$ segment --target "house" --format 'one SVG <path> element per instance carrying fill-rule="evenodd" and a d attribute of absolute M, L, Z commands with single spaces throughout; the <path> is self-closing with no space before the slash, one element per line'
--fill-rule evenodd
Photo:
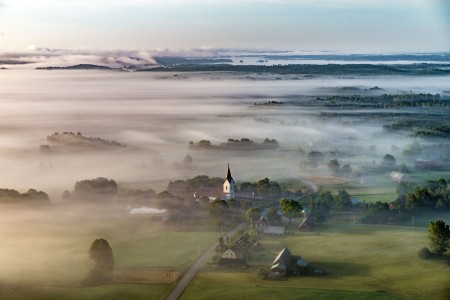
<path fill-rule="evenodd" d="M 308 232 L 313 230 L 315 226 L 315 219 L 313 216 L 309 215 L 299 226 L 298 229 L 299 231 Z"/>
<path fill-rule="evenodd" d="M 403 182 L 407 179 L 407 176 L 405 174 L 398 172 L 394 171 L 390 173 L 390 177 L 391 179 L 392 180 L 398 183 Z"/>
<path fill-rule="evenodd" d="M 277 277 L 281 277 L 286 275 L 286 266 L 282 263 L 279 263 L 272 265 L 271 269 L 271 273 L 272 275 Z"/>
<path fill-rule="evenodd" d="M 271 271 L 272 276 L 277 277 L 287 276 L 287 271 L 288 269 L 286 265 L 290 263 L 292 256 L 290 252 L 287 248 L 284 248 L 278 255 L 275 259 L 272 264 Z"/>
<path fill-rule="evenodd" d="M 222 267 L 241 267 L 246 266 L 247 263 L 243 253 L 239 251 L 239 249 L 233 247 L 226 250 L 222 253 L 220 258 L 219 261 L 219 266 Z"/>
<path fill-rule="evenodd" d="M 283 248 L 275 259 L 272 264 L 273 265 L 280 263 L 280 262 L 284 264 L 286 263 L 286 261 L 290 260 L 292 256 L 291 252 L 287 249 L 289 248 Z"/>
<path fill-rule="evenodd" d="M 260 228 L 262 229 L 270 225 L 269 221 L 266 217 L 262 216 L 261 216 L 259 220 L 255 222 L 255 226 L 256 228 Z"/>
<path fill-rule="evenodd" d="M 271 271 L 271 276 L 275 278 L 291 275 L 304 275 L 308 274 L 319 275 L 325 275 L 325 270 L 318 268 L 314 268 L 303 258 L 299 256 L 293 256 L 290 251 L 285 247 L 276 257 L 272 264 Z"/>
<path fill-rule="evenodd" d="M 222 253 L 221 258 L 228 259 L 237 259 L 239 256 L 237 251 L 230 248 L 231 249 L 228 249 Z"/>
<path fill-rule="evenodd" d="M 292 265 L 291 270 L 292 268 L 292 274 L 296 275 L 309 274 L 310 272 L 309 264 L 306 260 L 301 257 L 296 257 L 296 262 Z"/>

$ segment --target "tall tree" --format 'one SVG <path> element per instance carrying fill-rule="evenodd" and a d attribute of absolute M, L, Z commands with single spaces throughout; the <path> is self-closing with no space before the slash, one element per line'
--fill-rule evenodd
<path fill-rule="evenodd" d="M 339 189 L 338 194 L 335 199 L 335 203 L 334 208 L 336 210 L 346 210 L 350 208 L 351 208 L 352 204 L 351 200 L 351 196 L 344 190 L 340 190 Z"/>
<path fill-rule="evenodd" d="M 337 159 L 332 159 L 328 161 L 327 165 L 329 169 L 333 174 L 334 175 L 338 175 L 340 170 L 340 165 Z"/>
<path fill-rule="evenodd" d="M 284 214 L 288 219 L 288 228 L 290 227 L 291 219 L 300 215 L 300 213 L 303 209 L 302 205 L 297 201 L 293 199 L 283 198 L 280 202 L 281 207 Z"/>
<path fill-rule="evenodd" d="M 441 254 L 445 252 L 449 248 L 450 236 L 450 230 L 449 225 L 446 225 L 444 221 L 438 220 L 434 222 L 430 222 L 428 229 L 428 237 L 430 246 L 435 253 Z"/>
<path fill-rule="evenodd" d="M 246 211 L 245 215 L 245 219 L 253 224 L 260 218 L 261 214 L 261 209 L 259 208 L 250 208 Z"/>
<path fill-rule="evenodd" d="M 270 222 L 274 222 L 275 223 L 280 221 L 281 219 L 280 215 L 278 215 L 276 207 L 270 207 L 267 211 L 267 218 Z"/>
<path fill-rule="evenodd" d="M 113 275 L 114 263 L 115 263 L 114 259 L 113 252 L 108 242 L 104 239 L 96 239 L 91 245 L 89 252 L 89 257 L 94 261 L 95 265 L 93 269 L 89 272 L 87 277 L 84 282 L 85 284 L 90 285 L 111 282 Z"/>

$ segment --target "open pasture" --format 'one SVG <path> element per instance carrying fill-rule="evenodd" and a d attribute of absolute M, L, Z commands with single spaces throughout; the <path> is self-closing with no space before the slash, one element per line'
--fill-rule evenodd
<path fill-rule="evenodd" d="M 204 299 L 203 295 L 218 299 L 235 299 L 233 295 L 243 295 L 240 299 L 247 299 L 246 295 L 260 299 L 273 299 L 273 293 L 279 294 L 279 299 L 411 299 L 448 299 L 450 275 L 446 261 L 442 260 L 420 260 L 417 255 L 418 250 L 427 245 L 427 234 L 425 230 L 413 230 L 393 228 L 350 226 L 325 226 L 319 231 L 308 233 L 297 233 L 282 237 L 264 236 L 260 241 L 264 250 L 251 254 L 251 268 L 244 270 L 219 270 L 212 266 L 199 274 L 182 299 Z M 307 276 L 290 278 L 284 281 L 272 281 L 264 280 L 257 273 L 257 268 L 261 266 L 270 267 L 273 260 L 283 247 L 288 247 L 293 255 L 299 255 L 305 258 L 311 265 L 324 268 L 329 274 L 322 277 Z"/>
<path fill-rule="evenodd" d="M 113 299 L 164 299 L 186 267 L 192 263 L 199 255 L 217 239 L 218 233 L 211 231 L 177 231 L 158 222 L 153 222 L 143 218 L 135 218 L 131 216 L 98 218 L 90 217 L 77 217 L 67 214 L 62 215 L 54 211 L 15 214 L 15 218 L 3 217 L 0 232 L 5 241 L 0 249 L 0 262 L 2 266 L 0 273 L 0 299 Z M 115 262 L 115 276 L 112 284 L 95 287 L 81 287 L 81 282 L 94 264 L 89 258 L 89 246 L 97 238 L 104 238 L 109 242 L 114 254 Z"/>

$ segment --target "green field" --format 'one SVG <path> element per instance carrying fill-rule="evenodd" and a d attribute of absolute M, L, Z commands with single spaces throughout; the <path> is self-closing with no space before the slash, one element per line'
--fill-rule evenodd
<path fill-rule="evenodd" d="M 416 230 L 351 226 L 328 226 L 315 233 L 297 233 L 283 237 L 263 237 L 260 241 L 263 246 L 263 251 L 251 254 L 252 266 L 245 270 L 220 270 L 212 265 L 198 275 L 185 294 L 183 299 L 247 299 L 247 295 L 252 298 L 271 299 L 274 292 L 281 299 L 410 299 L 448 299 L 450 278 L 449 267 L 444 260 L 422 260 L 417 257 L 417 251 L 428 243 L 426 230 Z M 285 281 L 272 281 L 264 280 L 257 274 L 256 265 L 270 266 L 276 255 L 284 247 L 288 247 L 294 255 L 301 255 L 313 266 L 323 267 L 329 274 L 322 277 L 307 276 L 290 278 Z"/>
<path fill-rule="evenodd" d="M 172 285 L 140 284 L 123 284 L 107 285 L 95 287 L 82 288 L 76 287 L 62 287 L 40 286 L 8 285 L 0 285 L 0 299 L 17 300 L 33 299 L 34 300 L 77 300 L 94 299 L 98 300 L 125 299 L 141 300 L 165 299 L 172 289 Z"/>
<path fill-rule="evenodd" d="M 159 222 L 152 222 L 145 218 L 124 217 L 120 218 L 83 218 L 67 215 L 62 216 L 51 212 L 40 214 L 35 214 L 5 218 L 1 221 L 0 234 L 4 241 L 0 249 L 0 299 L 148 299 L 164 299 L 173 287 L 172 278 L 166 278 L 159 275 L 164 273 L 161 268 L 167 269 L 167 274 L 180 274 L 205 250 L 216 241 L 219 233 L 212 231 L 179 231 L 165 226 Z M 146 284 L 113 284 L 96 287 L 81 287 L 81 282 L 94 264 L 89 258 L 88 251 L 93 239 L 104 238 L 108 240 L 114 253 L 116 270 L 151 270 Z M 155 276 L 150 275 L 153 268 L 157 271 Z M 160 283 L 156 277 L 161 277 Z"/>

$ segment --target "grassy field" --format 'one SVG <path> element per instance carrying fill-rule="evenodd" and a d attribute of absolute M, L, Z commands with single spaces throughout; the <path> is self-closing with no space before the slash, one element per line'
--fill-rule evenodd
<path fill-rule="evenodd" d="M 165 299 L 170 292 L 172 286 L 168 285 L 132 284 L 118 284 L 84 288 L 74 287 L 33 286 L 19 285 L 0 285 L 0 299 L 15 300 L 22 300 L 26 299 L 39 300 L 84 300 L 89 299 L 104 300 L 119 299 L 148 300 Z"/>
<path fill-rule="evenodd" d="M 145 218 L 126 217 L 82 218 L 78 216 L 57 214 L 47 211 L 40 214 L 35 213 L 19 215 L 9 218 L 5 216 L 1 219 L 0 234 L 3 242 L 0 251 L 0 299 L 163 299 L 173 286 L 173 282 L 199 255 L 217 239 L 219 233 L 211 231 L 188 232 L 168 228 L 160 222 L 152 222 Z M 99 238 L 105 238 L 110 243 L 115 259 L 115 284 L 97 287 L 81 288 L 80 284 L 94 264 L 89 258 L 88 251 L 92 242 Z M 147 283 L 141 285 L 132 283 Z"/>
<path fill-rule="evenodd" d="M 283 237 L 263 237 L 260 241 L 264 250 L 258 253 L 252 253 L 252 266 L 245 270 L 221 270 L 211 266 L 198 275 L 185 294 L 183 299 L 248 299 L 247 295 L 252 298 L 265 299 L 272 299 L 273 293 L 281 295 L 276 299 L 414 299 L 448 299 L 450 291 L 449 286 L 450 278 L 449 267 L 444 260 L 422 260 L 417 257 L 418 250 L 427 244 L 427 234 L 425 230 L 415 230 L 350 226 L 328 226 L 315 233 L 297 233 Z M 276 255 L 283 247 L 288 247 L 294 255 L 301 255 L 313 266 L 323 267 L 329 274 L 322 277 L 309 276 L 290 278 L 285 281 L 265 281 L 257 274 L 256 265 L 270 266 Z"/>

